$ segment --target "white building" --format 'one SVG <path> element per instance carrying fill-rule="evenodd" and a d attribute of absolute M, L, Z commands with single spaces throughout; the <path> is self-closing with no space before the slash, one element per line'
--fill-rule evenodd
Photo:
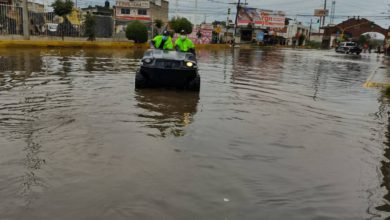
<path fill-rule="evenodd" d="M 288 45 L 293 45 L 294 41 L 295 42 L 297 46 L 297 44 L 301 35 L 305 36 L 305 39 L 307 39 L 309 35 L 310 29 L 310 27 L 303 24 L 302 23 L 295 20 L 291 20 L 287 28 L 287 32 L 286 32 L 284 37 L 286 38 L 287 44 Z"/>

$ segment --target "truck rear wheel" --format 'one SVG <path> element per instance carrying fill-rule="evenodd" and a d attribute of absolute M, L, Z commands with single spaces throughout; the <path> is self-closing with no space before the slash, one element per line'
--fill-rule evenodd
<path fill-rule="evenodd" d="M 135 88 L 138 89 L 147 88 L 148 85 L 147 80 L 141 73 L 139 69 L 136 73 L 135 82 Z"/>
<path fill-rule="evenodd" d="M 191 81 L 190 81 L 188 85 L 188 89 L 191 91 L 198 91 L 200 90 L 200 86 L 201 82 L 200 76 L 201 75 L 197 74 L 196 78 L 195 78 Z"/>

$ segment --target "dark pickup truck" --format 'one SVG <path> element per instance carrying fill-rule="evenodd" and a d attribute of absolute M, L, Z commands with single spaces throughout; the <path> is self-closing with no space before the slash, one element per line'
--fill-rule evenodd
<path fill-rule="evenodd" d="M 175 51 L 151 49 L 146 51 L 142 59 L 140 67 L 136 74 L 135 85 L 135 89 L 152 88 L 161 87 L 181 89 L 195 91 L 200 91 L 200 76 L 198 73 L 197 61 L 195 55 L 191 53 L 186 53 Z"/>

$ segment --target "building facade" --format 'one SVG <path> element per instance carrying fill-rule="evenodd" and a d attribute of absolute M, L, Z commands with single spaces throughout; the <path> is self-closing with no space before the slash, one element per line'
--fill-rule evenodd
<path fill-rule="evenodd" d="M 306 39 L 308 38 L 310 30 L 310 27 L 307 26 L 295 20 L 292 20 L 287 27 L 287 31 L 285 35 L 286 40 L 288 45 L 293 45 L 304 44 Z M 301 39 L 304 39 L 303 42 L 299 42 L 303 40 Z"/>
<path fill-rule="evenodd" d="M 145 21 L 152 21 L 158 19 L 162 20 L 164 23 L 168 21 L 168 16 L 169 2 L 165 0 L 151 0 L 147 1 L 143 0 L 117 0 L 115 7 L 115 20 L 126 21 L 136 20 Z"/>
<path fill-rule="evenodd" d="M 0 4 L 9 5 L 13 4 L 12 3 L 12 0 L 0 0 Z"/>
<path fill-rule="evenodd" d="M 152 27 L 152 22 L 158 19 L 163 21 L 163 23 L 168 23 L 169 3 L 167 0 L 117 0 L 114 11 L 115 21 L 115 33 L 123 33 L 125 30 L 125 28 L 130 21 L 136 20 L 141 21 L 147 24 L 150 30 Z"/>

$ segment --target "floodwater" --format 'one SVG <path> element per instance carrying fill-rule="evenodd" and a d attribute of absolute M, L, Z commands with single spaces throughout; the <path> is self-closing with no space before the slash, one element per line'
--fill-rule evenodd
<path fill-rule="evenodd" d="M 361 87 L 368 76 L 380 65 L 387 65 L 388 60 L 375 54 L 358 56 L 337 55 L 332 51 L 322 51 L 279 49 L 238 48 L 233 50 L 203 50 L 198 53 L 202 85 L 199 93 L 158 90 L 134 91 L 134 78 L 142 51 L 113 50 L 1 49 L 0 57 L 0 220 L 23 219 L 35 220 L 50 219 L 62 220 L 109 219 L 368 219 L 384 219 L 390 215 L 390 163 L 388 102 L 378 89 L 368 89 Z"/>

